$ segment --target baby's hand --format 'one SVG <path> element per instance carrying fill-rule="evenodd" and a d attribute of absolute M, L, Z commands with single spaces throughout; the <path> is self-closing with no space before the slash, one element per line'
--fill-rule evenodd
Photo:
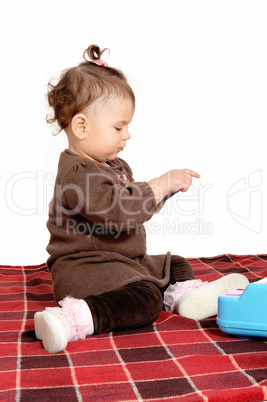
<path fill-rule="evenodd" d="M 148 182 L 153 190 L 154 194 L 157 204 L 161 202 L 167 194 L 174 193 L 178 191 L 186 192 L 192 183 L 193 177 L 200 178 L 200 175 L 194 171 L 189 169 L 175 169 L 168 172 L 157 178 L 153 179 Z"/>
<path fill-rule="evenodd" d="M 175 192 L 177 191 L 186 192 L 192 183 L 193 177 L 198 178 L 200 178 L 200 175 L 194 171 L 189 169 L 175 169 L 167 173 L 167 176 L 169 173 L 170 177 L 166 179 L 168 180 L 169 178 L 170 184 L 169 182 L 170 187 L 170 191 L 167 192 Z M 169 187 L 168 184 L 167 187 Z"/>

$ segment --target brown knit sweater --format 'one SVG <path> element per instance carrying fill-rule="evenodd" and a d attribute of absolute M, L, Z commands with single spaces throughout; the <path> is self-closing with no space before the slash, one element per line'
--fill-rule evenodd
<path fill-rule="evenodd" d="M 67 295 L 80 298 L 109 291 L 139 280 L 150 280 L 160 287 L 164 286 L 168 283 L 170 272 L 170 253 L 163 255 L 150 256 L 146 254 L 146 235 L 143 223 L 149 219 L 157 211 L 157 207 L 153 191 L 147 182 L 134 182 L 131 169 L 127 163 L 118 157 L 107 164 L 100 163 L 65 150 L 60 157 L 53 198 L 50 204 L 49 219 L 47 225 L 51 235 L 47 250 L 50 255 L 47 262 L 48 267 L 51 271 L 55 298 L 59 300 Z"/>

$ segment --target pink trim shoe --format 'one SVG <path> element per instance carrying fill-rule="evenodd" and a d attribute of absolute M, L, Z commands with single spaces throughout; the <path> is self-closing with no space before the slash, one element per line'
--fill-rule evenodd
<path fill-rule="evenodd" d="M 176 302 L 174 311 L 180 315 L 192 319 L 199 320 L 213 316 L 218 315 L 218 297 L 237 289 L 244 289 L 249 283 L 248 279 L 244 275 L 238 274 L 230 274 L 219 279 L 209 283 L 206 283 L 198 287 L 187 292 Z"/>
<path fill-rule="evenodd" d="M 74 340 L 83 339 L 88 335 L 92 335 L 94 331 L 93 319 L 89 308 L 85 301 L 68 297 L 59 303 L 63 307 L 47 308 L 41 312 L 36 312 L 34 316 L 35 333 L 37 339 L 42 340 L 44 349 L 50 353 L 55 353 L 63 351 L 69 342 Z"/>
<path fill-rule="evenodd" d="M 37 339 L 42 340 L 44 349 L 50 353 L 56 353 L 64 350 L 69 342 L 74 338 L 76 332 L 76 328 L 74 323 L 70 316 L 65 313 L 62 308 L 57 307 L 53 308 L 47 308 L 44 311 L 35 313 L 34 318 L 35 331 Z"/>

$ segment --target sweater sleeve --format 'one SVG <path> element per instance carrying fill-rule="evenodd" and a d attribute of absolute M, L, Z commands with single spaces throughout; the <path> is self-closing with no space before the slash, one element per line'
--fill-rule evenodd
<path fill-rule="evenodd" d="M 71 167 L 63 178 L 61 187 L 59 190 L 63 206 L 68 214 L 77 214 L 82 216 L 88 220 L 109 229 L 119 232 L 127 231 L 131 227 L 146 222 L 157 210 L 156 202 L 153 191 L 147 182 L 137 182 L 131 181 L 126 184 L 121 182 L 115 173 L 108 167 L 89 161 L 88 163 L 78 163 Z M 131 170 L 125 169 L 128 176 Z"/>

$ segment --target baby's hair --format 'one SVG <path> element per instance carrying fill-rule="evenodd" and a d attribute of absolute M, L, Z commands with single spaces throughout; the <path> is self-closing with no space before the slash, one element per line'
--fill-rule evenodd
<path fill-rule="evenodd" d="M 49 106 L 53 109 L 53 116 L 47 115 L 46 121 L 50 124 L 57 122 L 59 129 L 57 133 L 68 127 L 73 117 L 77 114 L 86 110 L 93 106 L 97 100 L 107 101 L 110 97 L 126 99 L 132 100 L 133 108 L 135 105 L 135 97 L 133 91 L 128 82 L 125 76 L 119 69 L 115 68 L 109 67 L 104 63 L 99 62 L 104 51 L 109 49 L 101 49 L 96 45 L 91 45 L 84 51 L 83 55 L 84 61 L 77 66 L 67 69 L 63 71 L 57 84 L 55 86 L 50 82 L 48 85 L 47 97 Z"/>

